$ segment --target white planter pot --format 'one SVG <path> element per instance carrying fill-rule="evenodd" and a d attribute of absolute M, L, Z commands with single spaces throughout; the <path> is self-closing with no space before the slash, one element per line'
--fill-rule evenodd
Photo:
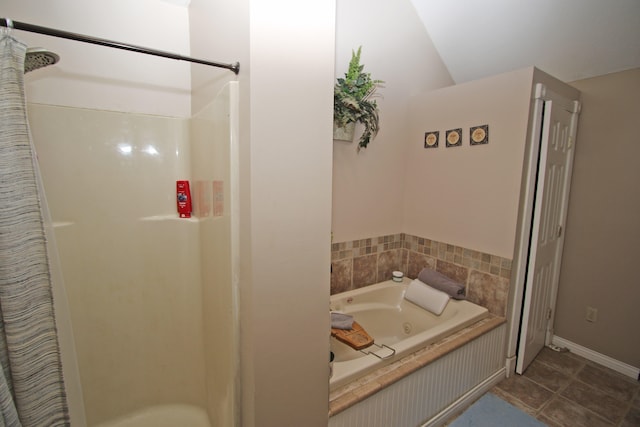
<path fill-rule="evenodd" d="M 352 142 L 354 137 L 355 123 L 348 123 L 343 127 L 337 127 L 334 122 L 333 129 L 333 139 L 336 140 L 347 141 Z"/>

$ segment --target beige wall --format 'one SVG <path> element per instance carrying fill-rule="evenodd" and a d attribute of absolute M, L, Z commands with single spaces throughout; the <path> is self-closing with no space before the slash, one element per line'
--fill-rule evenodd
<path fill-rule="evenodd" d="M 384 80 L 387 84 L 380 91 L 381 96 L 378 100 L 380 112 L 380 132 L 367 148 L 357 152 L 358 129 L 353 143 L 333 141 L 333 208 L 332 225 L 334 243 L 396 233 L 402 228 L 403 181 L 409 111 L 408 101 L 411 96 L 424 91 L 449 85 L 453 82 L 409 0 L 391 2 L 379 0 L 338 0 L 337 5 L 336 52 L 335 77 L 342 77 L 347 69 L 352 50 L 362 46 L 361 62 L 373 78 Z"/>
<path fill-rule="evenodd" d="M 242 205 L 241 230 L 250 232 L 250 247 L 244 246 L 242 257 L 249 256 L 250 264 L 243 264 L 240 281 L 244 299 L 242 313 L 243 353 L 244 414 L 243 426 L 272 427 L 293 426 L 326 427 L 328 417 L 329 281 L 330 251 L 332 132 L 335 41 L 335 2 L 322 0 L 303 2 L 292 0 L 251 0 L 249 12 L 249 63 L 243 67 L 250 81 L 240 89 L 249 93 L 248 116 L 241 116 L 241 143 L 250 143 L 241 154 L 242 165 L 247 168 L 241 176 L 241 191 L 249 195 L 250 206 Z"/>
<path fill-rule="evenodd" d="M 407 150 L 404 171 L 404 232 L 510 259 L 513 255 L 522 170 L 533 68 L 521 70 L 421 94 L 412 99 Z M 468 143 L 470 126 L 489 125 L 489 144 L 472 146 Z M 462 127 L 462 147 L 445 147 L 446 130 Z M 440 131 L 439 147 L 424 149 L 424 136 L 427 131 Z"/>
<path fill-rule="evenodd" d="M 328 414 L 328 318 L 331 199 L 331 132 L 335 45 L 335 1 L 300 2 L 288 0 L 266 2 L 250 0 L 193 0 L 191 4 L 192 46 L 194 55 L 204 56 L 215 50 L 224 61 L 241 61 L 241 71 L 237 78 L 240 85 L 240 272 L 238 277 L 240 298 L 242 401 L 241 414 L 243 426 L 325 426 Z M 198 109 L 230 77 L 204 73 L 193 67 L 193 108 Z"/>
<path fill-rule="evenodd" d="M 640 182 L 640 141 L 637 124 L 640 113 L 640 68 L 574 82 L 571 84 L 581 91 L 583 104 L 579 124 L 566 234 L 555 324 L 555 335 L 635 367 L 640 367 L 640 344 L 636 338 L 640 317 L 640 288 L 637 276 L 637 247 L 640 236 L 640 194 L 637 187 Z M 585 315 L 587 305 L 598 309 L 598 320 L 594 323 L 586 322 Z"/>
<path fill-rule="evenodd" d="M 189 23 L 191 55 L 197 58 L 212 60 L 225 63 L 241 63 L 241 69 L 248 64 L 248 49 L 249 27 L 248 14 L 249 0 L 190 0 L 189 7 Z M 225 69 L 219 69 L 201 65 L 192 65 L 191 70 L 191 107 L 194 114 L 199 111 L 208 104 L 228 81 L 244 81 L 249 74 L 243 73 L 238 76 Z M 243 88 L 243 92 L 248 93 L 247 88 Z"/>
<path fill-rule="evenodd" d="M 87 108 L 183 117 L 190 117 L 190 63 L 151 56 L 16 30 L 15 35 L 33 47 L 44 47 L 58 53 L 61 58 L 58 64 L 25 75 L 26 89 L 30 102 Z M 37 0 L 2 0 L 2 15 L 14 20 L 88 35 L 186 55 L 190 54 L 188 8 L 157 0 L 93 2 L 70 0 L 41 1 Z"/>

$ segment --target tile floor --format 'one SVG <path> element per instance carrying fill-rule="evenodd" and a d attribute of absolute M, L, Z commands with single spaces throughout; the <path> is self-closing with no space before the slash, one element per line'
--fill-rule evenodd
<path fill-rule="evenodd" d="M 559 353 L 545 347 L 528 368 L 523 375 L 514 375 L 502 381 L 492 388 L 491 392 L 533 416 L 550 427 L 640 427 L 640 382 L 569 352 Z"/>

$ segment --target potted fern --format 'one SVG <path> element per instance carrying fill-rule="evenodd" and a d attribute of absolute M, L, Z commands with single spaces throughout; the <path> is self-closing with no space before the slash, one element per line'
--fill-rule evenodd
<path fill-rule="evenodd" d="M 385 83 L 381 80 L 372 80 L 370 73 L 363 72 L 364 66 L 360 64 L 361 46 L 356 52 L 352 51 L 352 56 L 347 73 L 346 72 L 344 78 L 338 78 L 334 88 L 334 139 L 353 140 L 353 129 L 356 123 L 360 123 L 365 127 L 359 140 L 358 149 L 365 148 L 377 134 L 379 129 L 379 114 L 377 104 L 373 98 L 376 94 L 376 89 Z M 339 135 L 350 127 L 351 135 L 346 137 Z"/>

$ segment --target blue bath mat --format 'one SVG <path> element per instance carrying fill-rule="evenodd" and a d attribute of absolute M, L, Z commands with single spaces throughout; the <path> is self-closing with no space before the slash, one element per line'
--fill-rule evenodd
<path fill-rule="evenodd" d="M 474 403 L 449 425 L 449 427 L 546 427 L 546 425 L 521 410 L 501 399 L 491 393 L 487 393 Z"/>

